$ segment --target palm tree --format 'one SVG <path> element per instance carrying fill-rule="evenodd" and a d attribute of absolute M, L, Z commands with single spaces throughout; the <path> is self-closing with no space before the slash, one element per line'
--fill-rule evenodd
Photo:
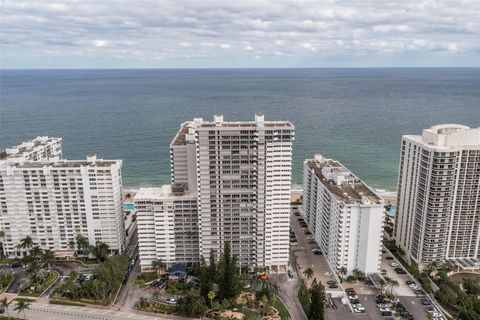
<path fill-rule="evenodd" d="M 307 281 L 313 278 L 314 272 L 309 266 L 308 268 L 306 268 L 303 272 L 303 273 L 305 276 Z"/>
<path fill-rule="evenodd" d="M 29 235 L 24 238 L 20 240 L 20 242 L 19 247 L 23 249 L 30 249 L 34 245 L 32 237 Z"/>
<path fill-rule="evenodd" d="M 348 272 L 347 268 L 344 266 L 342 266 L 339 270 L 339 274 L 343 276 L 344 278 Z"/>
<path fill-rule="evenodd" d="M 2 259 L 5 258 L 4 246 L 4 242 L 5 232 L 4 230 L 0 230 L 0 237 L 2 241 L 1 242 L 1 252 L 0 252 Z"/>
<path fill-rule="evenodd" d="M 23 299 L 20 300 L 18 300 L 16 306 L 14 307 L 14 311 L 17 311 L 17 313 L 23 312 L 24 318 L 25 320 L 26 318 L 25 310 L 28 310 L 30 305 L 28 302 Z"/>
<path fill-rule="evenodd" d="M 30 249 L 29 255 L 34 259 L 37 259 L 41 257 L 43 253 L 42 254 L 42 250 L 37 244 Z"/>
<path fill-rule="evenodd" d="M 393 291 L 394 287 L 399 287 L 399 282 L 396 280 L 393 279 L 390 281 L 391 289 L 390 293 L 393 297 Z"/>
<path fill-rule="evenodd" d="M 80 234 L 79 233 L 76 237 L 76 241 L 78 252 L 77 252 L 78 254 L 83 256 L 86 249 L 89 248 L 89 243 L 88 239 L 84 237 Z"/>
<path fill-rule="evenodd" d="M 208 294 L 208 298 L 210 301 L 210 307 L 213 307 L 213 301 L 216 295 L 214 291 L 209 291 Z"/>
<path fill-rule="evenodd" d="M 159 270 L 164 270 L 162 269 L 166 266 L 165 265 L 161 259 L 157 259 L 152 261 L 152 267 L 156 272 L 158 276 Z"/>
<path fill-rule="evenodd" d="M 42 256 L 42 260 L 43 262 L 48 264 L 48 270 L 50 270 L 50 262 L 51 262 L 55 259 L 55 255 L 53 251 L 51 249 L 47 249 L 43 252 Z"/>
<path fill-rule="evenodd" d="M 381 290 L 381 294 L 383 295 L 385 288 L 387 285 L 387 281 L 383 279 L 379 279 L 380 288 Z"/>
<path fill-rule="evenodd" d="M 10 303 L 6 297 L 0 301 L 0 304 L 3 309 L 7 312 L 7 318 L 11 318 L 9 316 L 9 312 L 8 308 L 11 302 Z"/>

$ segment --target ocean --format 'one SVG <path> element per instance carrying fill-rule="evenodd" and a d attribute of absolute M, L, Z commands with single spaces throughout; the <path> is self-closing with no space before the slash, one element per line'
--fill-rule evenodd
<path fill-rule="evenodd" d="M 212 119 L 214 112 L 223 113 L 225 120 L 253 120 L 255 112 L 263 112 L 267 120 L 290 120 L 296 125 L 294 147 L 293 182 L 299 186 L 302 182 L 302 161 L 318 153 L 340 161 L 372 187 L 395 191 L 401 136 L 405 134 L 420 134 L 423 128 L 442 123 L 458 123 L 476 127 L 480 126 L 480 69 L 442 69 L 343 69 L 284 69 L 116 70 L 0 70 L 0 148 L 4 148 L 41 135 L 62 137 L 64 154 L 67 159 L 81 159 L 92 153 L 103 159 L 120 159 L 124 160 L 123 177 L 125 189 L 170 183 L 169 145 L 181 123 L 196 117 Z"/>

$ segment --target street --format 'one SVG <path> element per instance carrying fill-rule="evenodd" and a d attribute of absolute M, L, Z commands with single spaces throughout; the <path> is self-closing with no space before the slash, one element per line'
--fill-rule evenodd
<path fill-rule="evenodd" d="M 112 311 L 114 310 L 92 308 L 88 307 L 80 307 L 38 303 L 30 303 L 30 308 L 25 311 L 27 319 L 44 320 L 76 320 L 81 319 L 104 320 L 130 320 L 134 319 L 149 320 L 176 320 L 193 319 L 170 315 L 157 315 L 153 316 L 138 312 Z M 14 311 L 14 303 L 12 303 L 8 310 L 11 316 L 17 316 L 17 311 Z M 23 318 L 23 314 L 18 314 L 19 316 Z"/>

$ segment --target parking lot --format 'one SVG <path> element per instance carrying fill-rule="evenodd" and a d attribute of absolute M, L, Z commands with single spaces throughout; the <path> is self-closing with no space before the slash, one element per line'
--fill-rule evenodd
<path fill-rule="evenodd" d="M 297 263 L 300 271 L 302 274 L 305 269 L 310 268 L 315 272 L 313 277 L 317 279 L 317 282 L 321 282 L 325 287 L 327 291 L 341 291 L 341 287 L 335 288 L 329 288 L 327 282 L 331 281 L 335 281 L 334 275 L 328 276 L 324 274 L 328 273 L 332 273 L 323 255 L 315 254 L 312 250 L 318 249 L 318 246 L 314 243 L 309 243 L 308 238 L 313 238 L 313 235 L 309 235 L 305 234 L 306 229 L 304 230 L 300 225 L 298 220 L 301 219 L 301 216 L 295 216 L 292 212 L 291 219 L 291 228 L 295 233 L 297 245 L 291 246 L 291 248 L 297 258 Z"/>

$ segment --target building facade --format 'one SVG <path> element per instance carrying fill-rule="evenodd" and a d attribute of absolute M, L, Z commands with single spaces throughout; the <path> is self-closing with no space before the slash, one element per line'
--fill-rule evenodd
<path fill-rule="evenodd" d="M 304 161 L 303 201 L 304 217 L 315 239 L 331 268 L 339 275 L 344 267 L 349 276 L 355 268 L 367 274 L 380 271 L 384 216 L 383 200 L 373 191 L 339 162 L 316 155 L 314 159 Z"/>
<path fill-rule="evenodd" d="M 191 236 L 184 237 L 176 242 L 175 249 L 181 242 L 184 247 L 184 257 L 179 256 L 180 252 L 176 251 L 174 260 L 181 262 L 203 257 L 207 260 L 212 252 L 217 258 L 222 252 L 225 242 L 230 243 L 233 252 L 241 266 L 258 267 L 279 267 L 288 265 L 289 255 L 289 231 L 292 145 L 294 138 L 294 127 L 290 122 L 280 121 L 265 121 L 263 115 L 256 115 L 255 121 L 229 122 L 223 120 L 223 116 L 216 115 L 213 121 L 206 121 L 198 118 L 183 124 L 170 145 L 172 187 L 182 186 L 190 206 L 182 219 L 178 212 L 171 212 L 163 204 L 167 198 L 174 202 L 184 200 L 164 190 L 156 190 L 147 203 L 146 212 L 140 213 L 147 220 L 158 219 L 168 221 L 175 220 L 175 230 L 179 230 L 182 225 Z M 145 223 L 141 228 L 139 219 L 139 238 L 149 242 L 152 246 L 144 253 L 145 267 L 149 264 L 155 256 L 172 261 L 173 255 L 159 252 L 147 235 L 156 232 Z M 191 248 L 185 244 L 189 241 L 196 244 L 196 255 L 191 254 Z M 192 221 L 199 224 L 197 229 L 191 228 L 188 224 Z M 153 209 L 151 201 L 156 201 L 159 206 Z M 137 195 L 136 201 L 145 201 Z M 172 237 L 179 237 L 175 231 Z M 194 209 L 197 219 L 193 218 Z M 196 201 L 195 208 L 192 200 Z"/>
<path fill-rule="evenodd" d="M 125 237 L 122 204 L 121 160 L 101 160 L 93 156 L 83 160 L 61 160 L 61 139 L 41 137 L 17 147 L 6 149 L 0 161 L 0 229 L 5 232 L 4 243 L 4 253 L 10 257 L 19 257 L 26 253 L 17 247 L 21 240 L 27 236 L 31 236 L 34 242 L 42 248 L 54 250 L 57 255 L 71 254 L 74 250 L 69 243 L 79 234 L 87 238 L 92 246 L 98 240 L 107 243 L 113 252 L 123 252 Z"/>
<path fill-rule="evenodd" d="M 446 124 L 432 127 L 424 130 L 422 135 L 406 135 L 402 137 L 398 186 L 397 212 L 395 234 L 397 244 L 406 254 L 409 259 L 422 264 L 449 259 L 480 258 L 480 132 L 480 128 L 472 129 L 466 126 L 451 124 Z"/>
<path fill-rule="evenodd" d="M 187 192 L 183 185 L 165 185 L 158 188 L 140 188 L 134 198 L 137 210 L 137 229 L 139 240 L 139 247 L 140 263 L 142 270 L 148 269 L 152 266 L 152 262 L 159 259 L 164 263 L 170 266 L 175 263 L 190 264 L 199 261 L 198 224 L 198 218 L 197 199 L 196 194 L 191 194 Z"/>

